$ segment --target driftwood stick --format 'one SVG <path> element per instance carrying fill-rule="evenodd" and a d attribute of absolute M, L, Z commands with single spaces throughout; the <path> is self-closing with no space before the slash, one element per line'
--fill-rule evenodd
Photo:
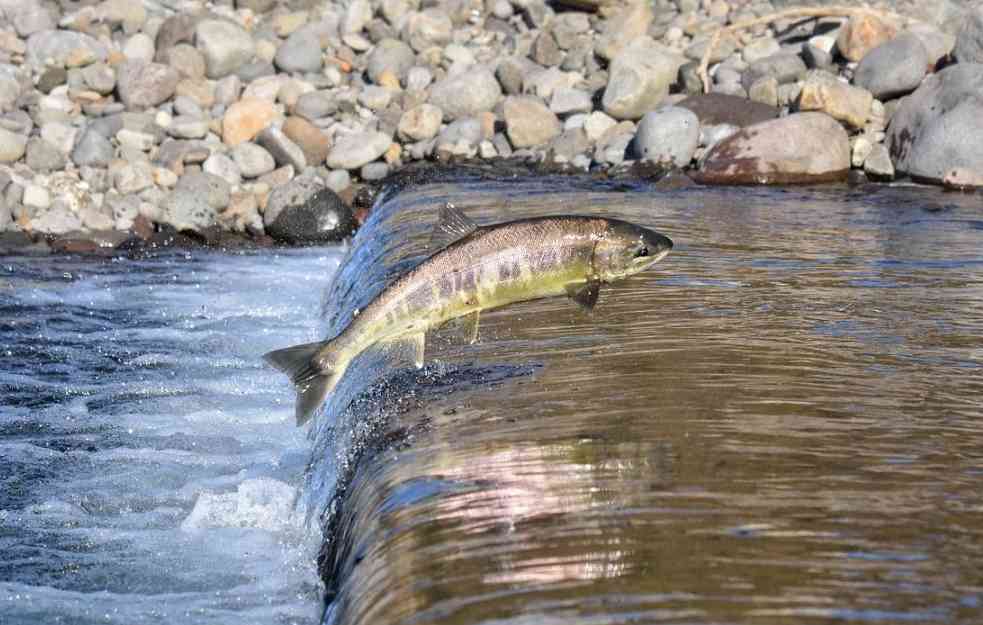
<path fill-rule="evenodd" d="M 769 24 L 784 19 L 796 18 L 849 17 L 862 14 L 869 14 L 890 19 L 904 19 L 897 15 L 862 7 L 833 6 L 829 7 L 801 7 L 788 9 L 763 16 L 746 20 L 718 28 L 711 37 L 698 68 L 698 74 L 703 85 L 704 93 L 710 93 L 710 81 L 708 70 L 710 59 L 721 38 L 724 33 L 733 33 L 744 29 L 763 24 Z"/>

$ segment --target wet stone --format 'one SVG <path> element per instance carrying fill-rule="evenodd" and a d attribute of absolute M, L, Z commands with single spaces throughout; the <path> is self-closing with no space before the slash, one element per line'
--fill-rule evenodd
<path fill-rule="evenodd" d="M 285 185 L 274 189 L 269 198 L 264 216 L 264 225 L 267 233 L 275 239 L 294 244 L 335 242 L 347 236 L 353 231 L 355 224 L 351 209 L 330 189 L 313 177 L 302 176 Z"/>

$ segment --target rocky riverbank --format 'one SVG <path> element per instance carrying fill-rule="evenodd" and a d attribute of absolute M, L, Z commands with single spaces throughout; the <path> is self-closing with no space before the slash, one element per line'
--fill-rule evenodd
<path fill-rule="evenodd" d="M 249 0 L 207 3 L 194 0 L 103 1 L 0 0 L 0 251 L 24 244 L 77 252 L 147 245 L 267 244 L 336 241 L 358 226 L 353 201 L 361 185 L 375 185 L 411 162 L 517 159 L 580 172 L 624 168 L 641 161 L 679 168 L 706 185 L 839 181 L 851 174 L 885 181 L 900 176 L 962 188 L 983 187 L 983 8 L 946 1 L 917 4 L 917 14 L 892 4 L 861 11 L 822 6 L 821 15 L 780 14 L 786 3 L 732 0 L 666 0 L 601 3 L 591 0 L 355 0 L 344 2 Z"/>

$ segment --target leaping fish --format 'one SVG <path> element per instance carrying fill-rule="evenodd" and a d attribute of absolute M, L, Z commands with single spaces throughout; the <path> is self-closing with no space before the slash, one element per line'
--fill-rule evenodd
<path fill-rule="evenodd" d="M 460 317 L 472 343 L 477 341 L 480 312 L 518 302 L 566 294 L 589 311 L 598 299 L 600 286 L 643 271 L 667 255 L 674 244 L 663 234 L 619 220 L 582 216 L 561 216 L 524 219 L 480 227 L 450 203 L 441 208 L 430 246 L 438 251 L 395 281 L 354 317 L 347 327 L 332 339 L 275 350 L 263 356 L 270 364 L 289 376 L 297 390 L 296 419 L 299 426 L 308 421 L 339 381 L 352 360 L 370 346 L 401 343 L 412 348 L 416 367 L 423 367 L 427 332 Z"/>

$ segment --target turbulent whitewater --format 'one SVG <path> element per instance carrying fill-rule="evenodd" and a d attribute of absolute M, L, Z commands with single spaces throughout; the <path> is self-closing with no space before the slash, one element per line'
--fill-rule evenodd
<path fill-rule="evenodd" d="M 6 625 L 29 623 L 114 623 L 136 625 L 151 623 L 313 623 L 320 618 L 323 594 L 314 563 L 321 538 L 316 526 L 307 528 L 299 492 L 310 452 L 304 432 L 294 428 L 289 384 L 266 367 L 259 355 L 286 341 L 308 341 L 318 337 L 315 312 L 342 254 L 338 249 L 238 255 L 198 252 L 145 260 L 90 260 L 21 257 L 0 259 L 0 554 L 0 621 Z"/>

